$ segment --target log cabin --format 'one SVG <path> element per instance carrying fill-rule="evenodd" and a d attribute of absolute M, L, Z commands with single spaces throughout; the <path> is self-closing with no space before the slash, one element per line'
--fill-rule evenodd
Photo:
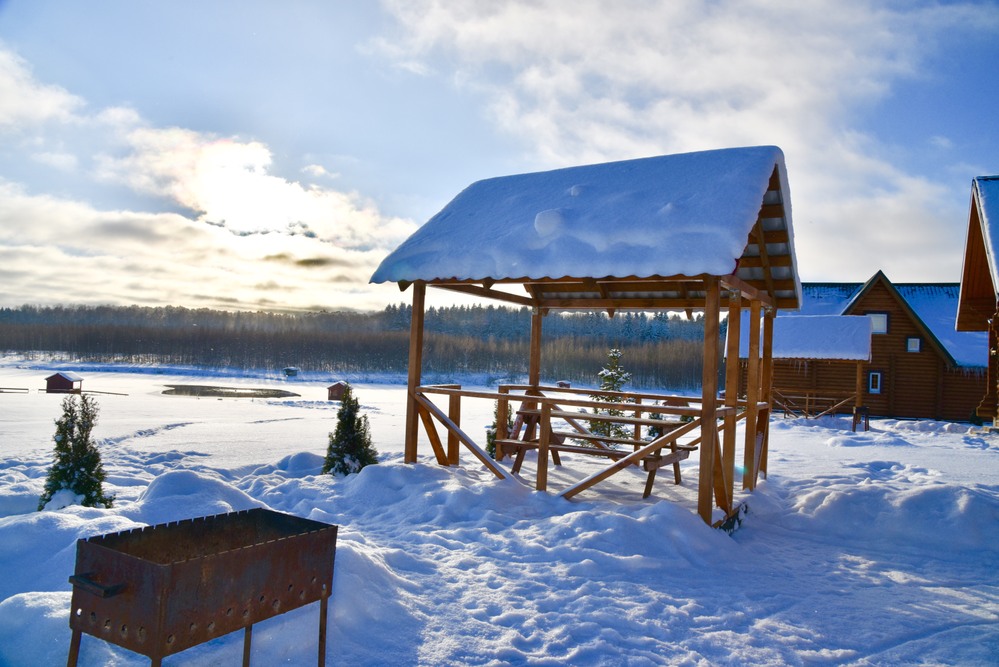
<path fill-rule="evenodd" d="M 777 397 L 789 397 L 790 409 L 808 404 L 801 412 L 814 417 L 835 405 L 835 412 L 847 412 L 861 407 L 872 416 L 969 421 L 975 418 L 976 408 L 985 389 L 987 360 L 985 334 L 955 331 L 959 286 L 955 283 L 892 283 L 881 270 L 865 283 L 802 283 L 802 310 L 792 314 L 784 314 L 778 319 L 821 316 L 866 316 L 870 321 L 870 357 L 849 362 L 820 350 L 798 356 L 775 353 L 773 391 Z M 779 340 L 780 326 L 774 333 L 775 350 L 783 348 L 788 342 Z"/>

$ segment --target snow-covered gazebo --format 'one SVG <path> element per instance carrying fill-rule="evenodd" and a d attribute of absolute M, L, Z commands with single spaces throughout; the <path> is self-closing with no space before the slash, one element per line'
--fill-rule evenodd
<path fill-rule="evenodd" d="M 650 472 L 647 494 L 657 467 L 678 461 L 678 437 L 699 430 L 698 513 L 711 524 L 715 504 L 729 517 L 737 510 L 733 502 L 736 420 L 746 419 L 744 487 L 752 489 L 765 460 L 769 398 L 770 341 L 775 310 L 798 308 L 802 296 L 794 250 L 787 176 L 782 152 L 775 146 L 760 146 L 671 155 L 494 178 L 473 183 L 382 261 L 370 280 L 375 283 L 394 282 L 413 295 L 404 460 L 415 463 L 421 419 L 440 464 L 455 464 L 461 442 L 500 478 L 509 475 L 460 429 L 458 400 L 464 396 L 515 400 L 505 393 L 463 392 L 459 387 L 421 387 L 424 309 L 426 288 L 447 289 L 533 309 L 528 382 L 521 416 L 535 419 L 539 429 L 531 442 L 513 442 L 500 419 L 498 441 L 538 449 L 538 490 L 546 489 L 549 452 L 557 459 L 560 444 L 552 429 L 551 418 L 572 419 L 565 406 L 580 408 L 591 404 L 575 397 L 550 399 L 548 391 L 574 391 L 540 386 L 541 327 L 546 313 L 565 310 L 700 310 L 705 316 L 702 394 L 697 404 L 672 399 L 641 402 L 635 409 L 635 426 L 651 417 L 692 416 L 694 420 L 649 443 L 634 439 L 634 453 L 625 454 L 596 441 L 597 453 L 612 459 L 607 468 L 561 492 L 567 498 L 596 484 L 629 465 L 642 462 Z M 737 325 L 745 308 L 751 321 L 763 321 L 749 336 L 751 382 L 744 400 L 738 399 L 738 336 L 730 337 L 724 399 L 719 399 L 719 324 L 723 307 Z M 448 445 L 446 453 L 431 419 L 435 418 L 447 428 Z M 432 402 L 431 394 L 451 397 L 447 413 Z M 585 432 L 573 435 L 598 439 Z"/>

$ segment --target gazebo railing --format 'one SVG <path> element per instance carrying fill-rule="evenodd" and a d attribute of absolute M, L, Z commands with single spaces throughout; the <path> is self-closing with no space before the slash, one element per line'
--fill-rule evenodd
<path fill-rule="evenodd" d="M 524 385 L 502 385 L 495 391 L 463 390 L 460 385 L 424 385 L 416 388 L 414 399 L 423 426 L 438 463 L 442 465 L 458 465 L 460 448 L 464 445 L 491 473 L 504 480 L 519 473 L 526 450 L 538 451 L 535 489 L 547 492 L 549 457 L 559 466 L 561 453 L 586 454 L 609 459 L 607 466 L 559 493 L 562 497 L 569 498 L 596 485 L 623 470 L 640 465 L 649 473 L 644 498 L 650 494 L 657 469 L 672 465 L 676 484 L 680 483 L 679 463 L 699 447 L 705 426 L 700 398 L 639 392 L 610 392 L 588 389 Z M 461 399 L 482 399 L 497 402 L 496 459 L 461 428 Z M 712 483 L 716 504 L 728 514 L 734 510 L 733 494 L 734 466 L 723 465 L 723 460 L 734 461 L 734 455 L 723 458 L 720 451 L 713 458 Z M 734 405 L 717 405 L 714 419 L 718 437 L 711 440 L 719 448 L 725 428 L 732 428 L 751 411 L 746 401 L 736 401 Z M 593 430 L 593 422 L 612 423 L 626 434 L 611 435 Z M 498 464 L 509 454 L 516 454 L 511 471 Z M 747 434 L 746 447 L 758 449 L 759 439 Z M 447 410 L 434 402 L 434 397 L 447 397 Z M 746 459 L 759 463 L 761 451 L 754 451 Z M 435 420 L 445 428 L 446 438 L 442 438 L 435 425 Z M 512 429 L 508 427 L 506 415 L 516 415 Z M 659 427 L 659 435 L 649 437 L 649 427 Z M 768 404 L 756 403 L 756 410 L 764 410 Z M 743 472 L 744 476 L 757 474 L 758 469 Z"/>

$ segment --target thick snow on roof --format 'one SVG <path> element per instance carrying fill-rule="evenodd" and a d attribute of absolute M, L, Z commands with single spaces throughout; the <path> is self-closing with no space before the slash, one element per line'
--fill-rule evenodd
<path fill-rule="evenodd" d="M 637 277 L 733 273 L 757 218 L 775 166 L 779 169 L 786 218 L 790 232 L 790 209 L 783 154 L 776 146 L 725 149 L 648 158 L 494 178 L 473 183 L 387 257 L 372 276 L 371 282 L 459 279 L 463 280 L 580 277 Z"/>
<path fill-rule="evenodd" d="M 894 287 L 931 332 L 947 350 L 960 366 L 987 367 L 987 332 L 961 332 L 954 330 L 958 305 L 959 285 L 955 283 L 893 283 Z M 801 309 L 796 314 L 779 310 L 778 319 L 814 315 L 838 315 L 843 313 L 860 290 L 864 287 L 864 283 L 802 283 L 803 299 Z M 996 202 L 999 206 L 999 187 L 997 187 Z"/>
<path fill-rule="evenodd" d="M 69 381 L 74 382 L 79 382 L 83 380 L 81 376 L 73 372 L 69 371 L 59 371 L 45 378 L 47 380 L 54 377 L 60 376 Z"/>
<path fill-rule="evenodd" d="M 993 285 L 999 285 L 999 241 L 999 176 L 982 176 L 974 179 L 974 184 L 978 194 L 977 199 L 979 217 L 982 229 L 986 252 L 989 258 L 989 267 L 992 274 Z"/>
<path fill-rule="evenodd" d="M 959 365 L 984 367 L 988 365 L 988 333 L 984 331 L 960 332 L 955 329 L 960 285 L 949 284 L 894 284 L 897 290 L 924 323 Z"/>
<path fill-rule="evenodd" d="M 814 315 L 807 316 L 797 315 L 775 318 L 774 325 L 772 355 L 774 359 L 866 360 L 870 360 L 872 323 L 870 318 L 865 316 Z M 748 358 L 749 342 L 749 318 L 741 320 L 740 347 L 740 358 Z"/>

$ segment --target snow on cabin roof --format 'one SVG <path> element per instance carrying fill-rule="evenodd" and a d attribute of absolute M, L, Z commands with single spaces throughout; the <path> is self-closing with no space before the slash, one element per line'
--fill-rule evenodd
<path fill-rule="evenodd" d="M 870 360 L 872 323 L 871 318 L 863 316 L 817 315 L 776 317 L 774 321 L 772 352 L 773 359 L 836 360 Z M 740 341 L 740 358 L 747 358 L 749 349 L 749 320 L 744 318 L 741 322 Z"/>
<path fill-rule="evenodd" d="M 893 283 L 894 288 L 928 329 L 959 365 L 973 367 L 987 367 L 987 332 L 972 332 L 956 331 L 955 326 L 958 305 L 959 285 L 955 283 Z M 778 318 L 818 315 L 839 315 L 847 311 L 866 283 L 802 283 L 802 308 L 796 313 L 779 312 Z"/>
<path fill-rule="evenodd" d="M 978 213 L 989 263 L 993 285 L 999 286 L 999 235 L 999 176 L 981 176 L 974 179 L 974 186 L 977 190 Z"/>
<path fill-rule="evenodd" d="M 46 381 L 52 378 L 57 377 L 61 377 L 68 381 L 75 382 L 82 382 L 83 378 L 79 375 L 73 372 L 69 371 L 59 371 L 45 378 Z"/>
<path fill-rule="evenodd" d="M 786 247 L 771 252 L 791 255 L 791 265 L 780 277 L 798 282 L 783 152 L 772 145 L 653 157 L 494 178 L 473 183 L 382 261 L 370 282 L 531 279 L 571 277 L 643 277 L 704 274 L 721 276 L 735 273 L 763 203 L 783 203 L 787 237 Z M 764 202 L 772 173 L 777 170 L 784 202 Z"/>

